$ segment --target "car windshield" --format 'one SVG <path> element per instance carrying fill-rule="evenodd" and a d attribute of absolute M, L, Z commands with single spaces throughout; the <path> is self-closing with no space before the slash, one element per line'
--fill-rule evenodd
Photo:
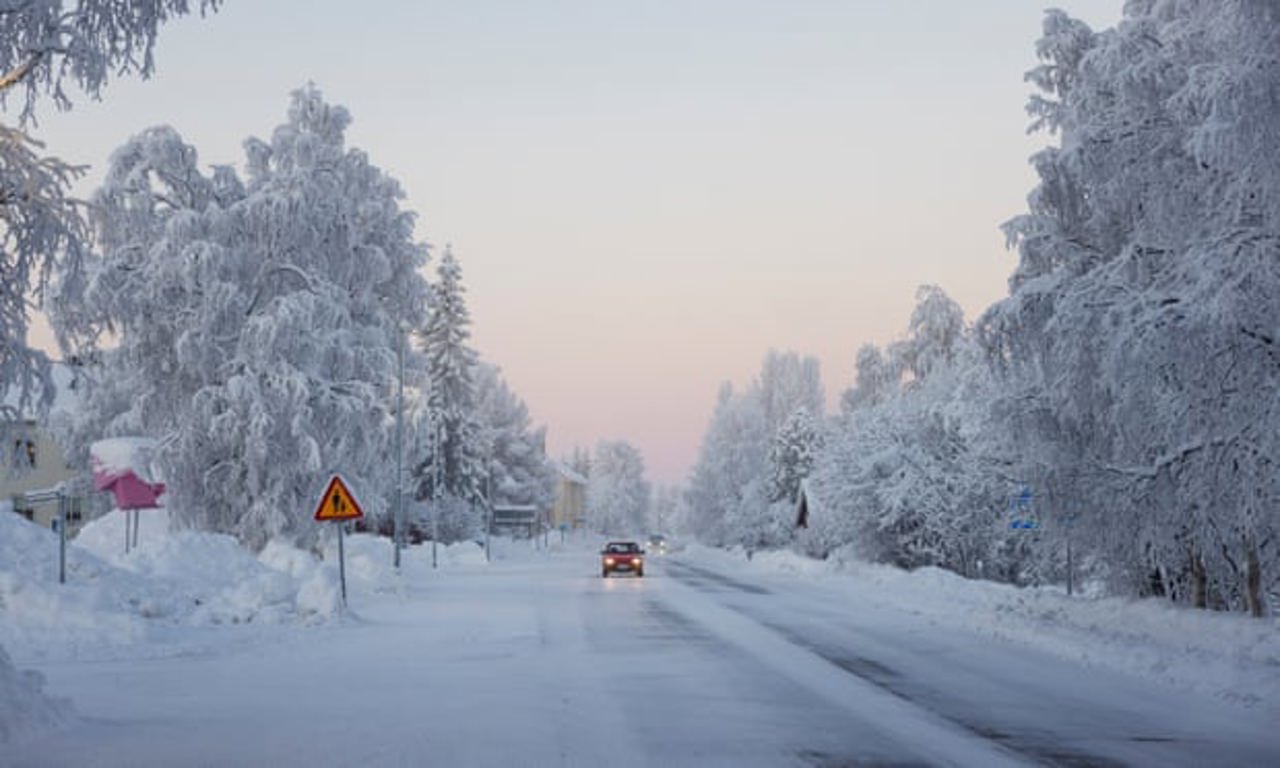
<path fill-rule="evenodd" d="M 636 552 L 638 548 L 636 544 L 632 543 L 612 543 L 607 546 L 606 551 L 613 554 L 628 554 Z"/>

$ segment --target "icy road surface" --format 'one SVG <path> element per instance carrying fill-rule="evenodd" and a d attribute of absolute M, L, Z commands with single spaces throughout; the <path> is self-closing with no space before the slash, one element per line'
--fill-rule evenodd
<path fill-rule="evenodd" d="M 436 571 L 418 568 L 399 587 L 367 584 L 353 589 L 350 617 L 329 625 L 185 630 L 168 644 L 142 646 L 105 661 L 24 661 L 48 675 L 48 693 L 72 698 L 81 719 L 67 729 L 6 747 L 0 765 L 33 766 L 331 766 L 594 766 L 1119 765 L 1280 765 L 1280 726 L 1258 712 L 1187 698 L 1145 682 L 1084 668 L 1027 649 L 935 626 L 927 616 L 858 601 L 817 581 L 769 577 L 676 555 L 650 559 L 645 578 L 600 578 L 596 556 L 588 547 L 532 552 L 510 542 L 493 564 Z"/>

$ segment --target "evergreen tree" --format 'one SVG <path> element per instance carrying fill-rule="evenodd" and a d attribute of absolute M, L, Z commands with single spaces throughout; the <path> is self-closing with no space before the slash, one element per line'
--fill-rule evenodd
<path fill-rule="evenodd" d="M 419 337 L 425 367 L 426 421 L 419 427 L 429 432 L 420 444 L 428 447 L 419 457 L 413 471 L 417 499 L 434 503 L 450 499 L 451 508 L 471 510 L 465 514 L 456 513 L 470 521 L 458 526 L 460 538 L 478 530 L 483 518 L 481 507 L 487 475 L 485 437 L 477 409 L 475 379 L 478 356 L 468 345 L 470 318 L 465 302 L 461 268 L 451 249 L 447 246 L 438 266 L 438 279 L 433 291 L 433 304 L 426 324 Z"/>
<path fill-rule="evenodd" d="M 793 505 L 797 501 L 801 483 L 811 473 L 817 453 L 821 450 L 823 439 L 819 426 L 804 406 L 796 409 L 775 435 L 769 455 L 772 472 L 769 498 L 771 502 L 785 501 Z"/>

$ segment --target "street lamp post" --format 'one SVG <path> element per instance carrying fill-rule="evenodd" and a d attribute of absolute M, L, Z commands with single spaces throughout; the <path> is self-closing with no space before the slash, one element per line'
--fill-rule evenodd
<path fill-rule="evenodd" d="M 434 504 L 432 519 L 433 526 L 432 541 L 432 566 L 434 570 L 438 565 L 437 547 L 438 540 L 440 505 L 439 501 L 441 496 L 440 490 L 441 474 L 440 460 L 442 455 L 440 443 L 441 429 L 441 420 L 437 418 L 435 422 L 433 453 L 433 482 L 432 493 Z"/>
<path fill-rule="evenodd" d="M 393 533 L 394 545 L 393 565 L 398 572 L 401 566 L 401 552 L 404 543 L 405 525 L 403 503 L 403 483 L 402 478 L 403 456 L 403 419 L 404 397 L 404 328 L 397 327 L 398 343 L 397 347 L 398 369 L 398 387 L 396 417 L 396 428 L 395 451 L 396 459 L 394 529 Z"/>
<path fill-rule="evenodd" d="M 490 536 L 493 523 L 493 504 L 492 493 L 493 461 L 492 456 L 488 463 L 488 471 L 486 481 L 486 499 L 485 550 L 486 562 L 490 562 Z"/>

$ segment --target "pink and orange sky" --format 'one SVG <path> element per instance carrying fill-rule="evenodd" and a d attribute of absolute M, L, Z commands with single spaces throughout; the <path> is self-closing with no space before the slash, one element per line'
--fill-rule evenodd
<path fill-rule="evenodd" d="M 35 132 L 55 155 L 93 167 L 80 191 L 92 190 L 111 150 L 145 126 L 170 123 L 212 163 L 239 163 L 245 136 L 265 136 L 283 119 L 288 91 L 310 80 L 354 115 L 347 139 L 405 185 L 407 207 L 419 213 L 419 237 L 439 247 L 451 242 L 464 269 L 476 348 L 499 366 L 547 432 L 553 456 L 606 439 L 627 439 L 643 451 L 652 480 L 679 483 L 692 464 L 721 381 L 747 384 L 770 346 L 818 356 L 831 401 L 851 381 L 853 353 L 864 342 L 889 342 L 904 330 L 918 284 L 938 283 L 973 316 L 1002 295 L 1013 262 L 997 225 L 1023 210 L 1034 179 L 1026 160 L 1047 138 L 1026 136 L 1025 102 L 1043 5 L 1033 0 L 919 0 L 911 3 L 851 0 L 518 1 L 349 3 L 230 0 L 217 15 L 174 23 L 158 44 L 155 79 L 113 83 L 98 104 L 81 98 L 70 113 L 44 112 Z M 1100 28 L 1118 20 L 1123 0 L 1060 0 L 1054 4 Z"/>

